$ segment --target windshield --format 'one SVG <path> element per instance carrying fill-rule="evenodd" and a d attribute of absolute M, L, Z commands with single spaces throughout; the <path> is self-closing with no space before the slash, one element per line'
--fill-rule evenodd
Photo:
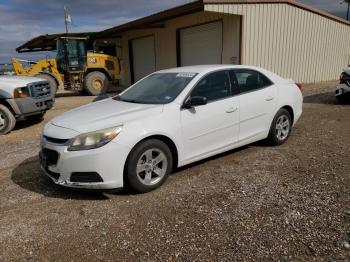
<path fill-rule="evenodd" d="M 116 97 L 115 99 L 127 102 L 139 103 L 150 104 L 164 104 L 172 102 L 181 92 L 187 85 L 196 75 L 195 73 L 156 73 L 149 76 L 132 86 L 125 92 L 121 95 Z"/>

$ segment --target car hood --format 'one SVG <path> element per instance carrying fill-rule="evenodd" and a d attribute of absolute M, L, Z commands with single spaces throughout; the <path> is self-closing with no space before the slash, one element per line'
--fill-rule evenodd
<path fill-rule="evenodd" d="M 28 84 L 33 82 L 46 81 L 45 79 L 35 77 L 21 76 L 11 76 L 1 75 L 0 78 L 0 84 L 3 85 L 8 85 L 14 87 L 22 87 L 27 85 Z"/>
<path fill-rule="evenodd" d="M 55 118 L 51 122 L 53 125 L 70 129 L 81 133 L 85 133 L 125 124 L 129 122 L 153 116 L 162 112 L 163 108 L 163 105 L 157 105 L 141 104 L 118 101 L 110 98 L 83 106 L 67 112 Z"/>

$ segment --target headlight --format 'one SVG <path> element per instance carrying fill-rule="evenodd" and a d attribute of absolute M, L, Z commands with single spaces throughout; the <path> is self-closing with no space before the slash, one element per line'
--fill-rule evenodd
<path fill-rule="evenodd" d="M 22 98 L 29 97 L 30 95 L 29 88 L 27 87 L 18 87 L 20 88 L 16 88 L 14 91 L 14 98 Z"/>
<path fill-rule="evenodd" d="M 118 136 L 122 129 L 122 126 L 117 126 L 119 127 L 115 127 L 101 130 L 84 134 L 82 134 L 72 139 L 71 140 L 68 147 L 68 151 L 76 151 L 93 149 L 101 147 L 105 145 L 111 141 L 116 137 Z"/>

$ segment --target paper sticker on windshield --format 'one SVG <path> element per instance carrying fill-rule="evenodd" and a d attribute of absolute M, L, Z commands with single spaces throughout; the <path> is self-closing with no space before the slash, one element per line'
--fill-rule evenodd
<path fill-rule="evenodd" d="M 195 73 L 179 73 L 175 76 L 178 77 L 193 78 L 195 75 Z"/>
<path fill-rule="evenodd" d="M 167 100 L 170 100 L 172 98 L 169 96 L 165 96 L 166 101 Z"/>

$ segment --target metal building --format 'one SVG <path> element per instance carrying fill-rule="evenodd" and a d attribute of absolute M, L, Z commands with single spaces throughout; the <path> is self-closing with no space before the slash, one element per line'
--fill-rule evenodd
<path fill-rule="evenodd" d="M 306 5 L 290 0 L 203 0 L 193 2 L 102 31 L 101 34 L 116 39 L 117 54 L 121 61 L 123 70 L 122 75 L 122 84 L 126 86 L 138 80 L 150 72 L 166 68 L 196 64 L 218 64 L 216 63 L 254 65 L 269 69 L 285 77 L 304 83 L 337 79 L 342 69 L 349 63 L 350 55 L 350 22 Z"/>

